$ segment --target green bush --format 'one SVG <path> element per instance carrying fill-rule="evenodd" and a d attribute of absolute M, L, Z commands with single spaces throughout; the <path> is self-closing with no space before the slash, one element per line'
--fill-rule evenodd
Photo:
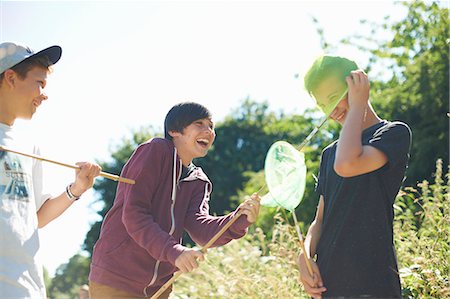
<path fill-rule="evenodd" d="M 450 228 L 449 204 L 450 200 L 448 172 L 445 185 L 442 170 L 442 161 L 438 160 L 436 164 L 435 180 L 434 184 L 424 181 L 418 185 L 417 189 L 407 187 L 397 199 L 395 207 L 396 214 L 394 226 L 395 244 L 398 254 L 399 270 L 403 287 L 403 297 L 408 298 L 450 298 L 449 276 Z"/>
<path fill-rule="evenodd" d="M 294 229 L 287 220 L 289 213 L 282 213 L 283 217 L 279 214 L 275 214 L 273 230 L 268 238 L 260 228 L 252 229 L 246 237 L 219 248 L 213 248 L 208 251 L 207 258 L 196 271 L 181 276 L 175 284 L 172 298 L 180 299 L 195 298 L 301 298 L 310 298 L 303 292 L 298 280 L 299 275 L 296 262 L 299 251 L 298 239 Z M 449 275 L 449 258 L 450 246 L 449 242 L 450 226 L 449 205 L 450 199 L 449 174 L 444 178 L 442 172 L 442 161 L 438 160 L 436 164 L 435 183 L 429 184 L 426 180 L 414 188 L 405 188 L 399 195 L 394 206 L 395 210 L 394 234 L 404 298 L 450 298 Z"/>
<path fill-rule="evenodd" d="M 272 217 L 271 223 L 276 223 L 269 228 L 267 221 L 257 222 L 246 237 L 219 248 L 213 248 L 208 251 L 207 258 L 195 272 L 183 275 L 175 283 L 172 299 L 203 298 L 255 299 L 264 298 L 294 298 L 298 299 L 309 298 L 303 291 L 298 281 L 299 274 L 296 263 L 300 248 L 297 235 L 293 227 L 290 213 L 283 210 L 262 208 L 263 215 Z M 437 160 L 433 183 L 424 181 L 415 188 L 408 187 L 401 191 L 395 203 L 394 240 L 397 252 L 404 298 L 450 298 L 449 276 L 450 228 L 450 187 L 449 183 L 450 172 L 444 177 L 442 170 L 442 160 Z M 49 298 L 76 298 L 80 285 L 86 283 L 90 259 L 76 254 L 68 263 L 58 268 L 57 274 L 49 287 Z M 301 229 L 306 233 L 306 224 L 300 223 Z M 269 232 L 264 234 L 263 229 Z"/>
<path fill-rule="evenodd" d="M 257 228 L 251 235 L 222 247 L 210 249 L 207 255 L 207 260 L 200 265 L 199 269 L 191 273 L 183 275 L 176 281 L 172 298 L 184 299 L 189 298 L 227 298 L 231 299 L 254 298 L 309 298 L 302 293 L 298 278 L 299 274 L 296 264 L 298 253 L 297 239 L 293 228 L 285 223 L 277 214 L 274 219 L 278 222 L 274 226 L 271 239 L 267 240 L 261 229 Z"/>

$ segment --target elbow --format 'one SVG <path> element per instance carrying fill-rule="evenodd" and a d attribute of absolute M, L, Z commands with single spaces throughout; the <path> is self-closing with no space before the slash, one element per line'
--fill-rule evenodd
<path fill-rule="evenodd" d="M 46 226 L 50 221 L 45 217 L 44 213 L 41 212 L 41 208 L 37 213 L 37 225 L 38 229 L 40 229 Z"/>
<path fill-rule="evenodd" d="M 319 235 L 321 231 L 322 219 L 316 218 L 311 224 L 308 230 L 308 234 L 315 234 L 319 233 Z"/>
<path fill-rule="evenodd" d="M 353 176 L 353 170 L 354 168 L 351 162 L 347 161 L 340 161 L 336 160 L 334 164 L 334 170 L 339 176 L 344 177 L 349 177 Z"/>
<path fill-rule="evenodd" d="M 39 220 L 38 218 L 38 229 L 40 229 L 46 226 L 49 222 L 47 221 Z"/>

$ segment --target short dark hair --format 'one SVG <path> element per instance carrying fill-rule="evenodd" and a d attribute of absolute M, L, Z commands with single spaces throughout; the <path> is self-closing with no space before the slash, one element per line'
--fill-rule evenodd
<path fill-rule="evenodd" d="M 170 136 L 169 131 L 179 132 L 182 133 L 184 128 L 188 126 L 195 121 L 200 119 L 211 118 L 211 113 L 207 108 L 200 104 L 193 102 L 182 102 L 172 107 L 167 114 L 165 118 L 164 125 L 164 134 L 166 139 L 172 140 L 172 136 Z"/>
<path fill-rule="evenodd" d="M 19 78 L 23 80 L 24 79 L 26 78 L 27 74 L 32 68 L 37 67 L 45 69 L 49 72 L 51 71 L 51 66 L 52 64 L 47 56 L 43 55 L 37 55 L 39 56 L 34 56 L 24 60 L 10 68 L 12 70 L 16 73 L 18 74 Z M 0 74 L 0 86 L 1 86 L 4 76 L 4 72 Z"/>

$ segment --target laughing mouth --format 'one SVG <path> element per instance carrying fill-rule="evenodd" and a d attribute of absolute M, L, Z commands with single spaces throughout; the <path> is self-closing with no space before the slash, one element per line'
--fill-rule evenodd
<path fill-rule="evenodd" d="M 204 147 L 207 147 L 210 143 L 210 141 L 206 139 L 197 139 L 197 143 Z"/>

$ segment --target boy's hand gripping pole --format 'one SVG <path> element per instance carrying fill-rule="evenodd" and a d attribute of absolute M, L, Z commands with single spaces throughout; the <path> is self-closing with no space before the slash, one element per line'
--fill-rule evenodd
<path fill-rule="evenodd" d="M 228 229 L 242 214 L 241 210 L 238 210 L 234 217 L 224 225 L 218 233 L 215 234 L 201 250 L 201 252 L 205 254 L 208 248 L 212 246 Z M 177 278 L 181 276 L 183 272 L 179 271 L 172 276 L 172 278 L 165 283 L 151 298 L 152 299 L 156 299 L 168 289 L 174 282 Z"/>

